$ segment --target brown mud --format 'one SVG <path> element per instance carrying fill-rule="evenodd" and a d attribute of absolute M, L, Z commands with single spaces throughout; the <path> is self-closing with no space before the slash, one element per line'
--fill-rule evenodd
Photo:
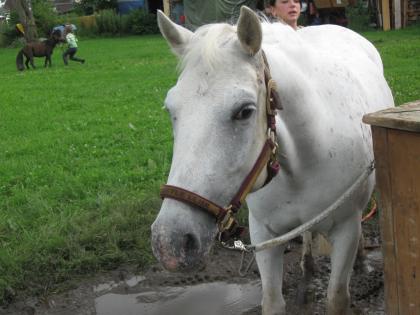
<path fill-rule="evenodd" d="M 93 314 L 102 315 L 216 315 L 222 314 L 243 315 L 261 315 L 261 284 L 257 267 L 253 265 L 246 277 L 239 276 L 238 271 L 241 257 L 240 253 L 217 247 L 214 251 L 208 264 L 204 270 L 184 274 L 166 272 L 158 264 L 139 275 L 134 266 L 127 266 L 82 282 L 76 289 L 61 294 L 40 298 L 33 297 L 17 302 L 5 309 L 0 309 L 0 315 L 89 315 Z M 352 306 L 356 314 L 381 315 L 385 314 L 384 309 L 382 262 L 382 256 L 378 244 L 379 240 L 376 222 L 370 222 L 364 226 L 364 234 L 366 239 L 368 270 L 355 270 L 352 275 L 351 286 Z M 314 278 L 309 285 L 310 289 L 307 306 L 302 308 L 297 301 L 297 293 L 302 274 L 299 266 L 300 250 L 301 244 L 292 241 L 285 256 L 283 292 L 287 303 L 287 314 L 325 314 L 325 302 L 330 266 L 329 257 L 315 257 L 316 266 Z"/>

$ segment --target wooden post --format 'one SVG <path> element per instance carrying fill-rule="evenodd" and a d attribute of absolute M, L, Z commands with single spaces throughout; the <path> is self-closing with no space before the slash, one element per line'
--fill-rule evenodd
<path fill-rule="evenodd" d="M 401 19 L 402 15 L 401 6 L 401 1 L 404 1 L 402 0 L 393 0 L 394 18 L 394 28 L 397 29 L 401 29 L 402 24 Z"/>
<path fill-rule="evenodd" d="M 385 31 L 390 30 L 390 5 L 389 0 L 381 0 L 382 8 L 382 20 L 383 30 Z"/>
<path fill-rule="evenodd" d="M 402 12 L 403 10 L 402 17 L 402 26 L 404 29 L 407 25 L 408 13 L 408 0 L 402 0 L 403 2 L 403 7 Z"/>
<path fill-rule="evenodd" d="M 168 15 L 166 16 L 170 17 L 170 5 L 169 0 L 163 0 L 164 11 L 165 15 Z"/>
<path fill-rule="evenodd" d="M 386 315 L 420 315 L 420 161 L 420 100 L 395 108 L 367 115 L 362 120 L 372 125 L 372 130 L 376 168 L 377 187 L 379 192 L 381 234 L 384 266 Z"/>

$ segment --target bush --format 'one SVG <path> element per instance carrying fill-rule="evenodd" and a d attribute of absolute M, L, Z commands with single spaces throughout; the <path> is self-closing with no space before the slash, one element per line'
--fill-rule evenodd
<path fill-rule="evenodd" d="M 0 23 L 0 47 L 6 47 L 11 46 L 15 43 L 18 43 L 20 38 L 22 38 L 22 35 L 16 30 L 16 26 L 15 25 L 20 22 L 18 22 L 18 16 L 16 12 L 11 12 L 10 16 L 10 20 L 7 24 L 6 22 Z"/>
<path fill-rule="evenodd" d="M 32 3 L 33 12 L 38 33 L 39 37 L 49 37 L 52 29 L 57 24 L 58 20 L 58 16 L 53 6 L 51 1 L 47 0 L 34 0 Z"/>
<path fill-rule="evenodd" d="M 0 47 L 6 47 L 10 45 L 18 36 L 18 34 L 14 27 L 9 26 L 7 23 L 0 23 Z"/>
<path fill-rule="evenodd" d="M 358 0 L 356 6 L 346 8 L 346 15 L 348 19 L 349 22 L 348 27 L 353 30 L 359 32 L 368 30 L 370 27 L 370 19 L 371 21 L 370 13 L 368 7 L 368 3 L 364 1 L 360 0 Z"/>
<path fill-rule="evenodd" d="M 117 8 L 117 0 L 81 0 L 83 1 L 76 2 L 75 5 L 75 12 L 79 15 L 91 15 L 102 10 L 116 10 Z"/>
<path fill-rule="evenodd" d="M 155 34 L 159 32 L 156 16 L 155 14 L 151 14 L 141 9 L 137 10 L 133 10 L 129 15 L 129 24 L 131 28 L 131 33 L 136 34 L 142 35 L 147 34 Z"/>
<path fill-rule="evenodd" d="M 78 34 L 82 35 L 83 36 L 94 36 L 98 34 L 98 29 L 97 25 L 96 16 L 94 15 L 91 15 L 87 16 L 82 16 L 78 17 L 76 21 L 71 24 L 76 24 L 78 27 Z"/>
<path fill-rule="evenodd" d="M 120 18 L 118 14 L 113 10 L 109 9 L 110 10 L 103 10 L 97 15 L 96 16 L 96 23 L 98 30 L 99 34 L 115 34 L 120 33 L 121 28 L 120 25 Z"/>
<path fill-rule="evenodd" d="M 156 17 L 156 15 L 147 13 L 143 9 L 135 10 L 126 15 L 119 15 L 114 9 L 106 9 L 108 10 L 103 10 L 94 15 L 88 16 L 76 16 L 72 15 L 60 16 L 56 22 L 58 24 L 64 24 L 68 23 L 77 25 L 77 33 L 82 36 L 120 35 L 137 34 L 135 35 L 154 34 L 159 33 Z"/>

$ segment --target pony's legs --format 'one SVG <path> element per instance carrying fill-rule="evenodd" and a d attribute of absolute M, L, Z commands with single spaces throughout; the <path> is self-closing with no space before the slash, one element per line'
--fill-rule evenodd
<path fill-rule="evenodd" d="M 26 55 L 25 58 L 26 58 L 25 62 L 26 68 L 29 69 L 29 59 Z"/>
<path fill-rule="evenodd" d="M 45 67 L 47 67 L 47 63 L 50 68 L 51 66 L 51 55 L 47 55 L 45 59 Z"/>
<path fill-rule="evenodd" d="M 285 302 L 282 293 L 283 267 L 283 262 L 284 246 L 281 246 L 256 253 L 256 259 L 262 282 L 262 291 L 263 295 L 262 300 L 262 315 L 282 315 L 286 314 Z M 266 228 L 262 226 L 250 215 L 249 220 L 251 240 L 254 244 L 264 241 L 273 237 L 273 236 Z"/>
<path fill-rule="evenodd" d="M 33 56 L 30 56 L 29 59 L 31 65 L 34 70 L 36 68 L 34 64 L 34 60 Z"/>
<path fill-rule="evenodd" d="M 327 315 L 348 315 L 353 314 L 350 308 L 350 302 L 349 285 L 352 269 L 358 248 L 359 240 L 361 233 L 361 227 L 360 216 L 356 213 L 355 215 L 335 226 L 329 234 L 329 237 L 332 245 L 331 260 L 331 272 L 327 296 Z"/>

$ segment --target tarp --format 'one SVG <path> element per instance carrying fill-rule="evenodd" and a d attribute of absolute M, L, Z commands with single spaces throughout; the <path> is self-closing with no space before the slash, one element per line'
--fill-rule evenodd
<path fill-rule="evenodd" d="M 201 25 L 218 22 L 226 22 L 231 24 L 235 23 L 239 16 L 240 8 L 243 4 L 255 10 L 257 0 L 209 0 L 205 1 L 199 0 L 184 0 L 184 11 L 186 19 L 186 27 L 192 30 L 194 30 Z"/>
<path fill-rule="evenodd" d="M 145 6 L 144 0 L 117 0 L 118 8 L 118 12 L 121 14 L 127 14 L 131 12 L 133 10 L 144 8 Z"/>

